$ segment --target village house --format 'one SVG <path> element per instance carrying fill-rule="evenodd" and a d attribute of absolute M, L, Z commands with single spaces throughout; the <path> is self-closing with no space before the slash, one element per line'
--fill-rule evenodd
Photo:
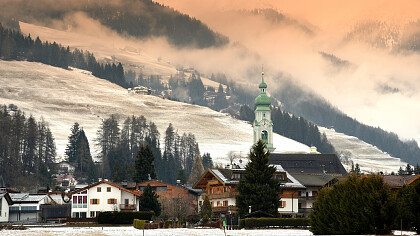
<path fill-rule="evenodd" d="M 162 213 L 165 217 L 165 214 L 172 215 L 181 215 L 185 216 L 193 214 L 198 212 L 198 199 L 201 192 L 200 190 L 194 189 L 179 185 L 179 186 L 168 184 L 158 180 L 149 180 L 143 182 L 136 185 L 136 191 L 141 195 L 147 185 L 150 185 L 159 197 L 160 202 L 162 207 Z"/>
<path fill-rule="evenodd" d="M 41 205 L 46 203 L 50 200 L 46 194 L 40 194 L 18 193 L 9 193 L 10 196 L 13 203 L 13 205 L 9 207 L 9 221 L 18 223 L 19 222 L 37 222 L 40 220 L 40 216 L 39 216 Z"/>
<path fill-rule="evenodd" d="M 337 182 L 339 178 L 346 177 L 348 174 L 338 158 L 335 154 L 323 154 L 315 153 L 303 154 L 295 153 L 291 154 L 271 153 L 269 158 L 269 163 L 275 165 L 281 165 L 285 171 L 286 171 L 306 187 L 297 193 L 299 199 L 298 206 L 299 209 L 298 216 L 302 216 L 307 217 L 312 210 L 313 204 L 319 192 L 323 187 L 330 186 Z"/>
<path fill-rule="evenodd" d="M 383 178 L 384 182 L 390 185 L 391 187 L 391 191 L 394 193 L 396 193 L 402 186 L 407 185 L 412 185 L 420 181 L 420 175 L 384 175 Z"/>
<path fill-rule="evenodd" d="M 9 221 L 9 208 L 13 203 L 11 198 L 10 197 L 9 193 L 1 191 L 0 194 L 0 223 Z"/>
<path fill-rule="evenodd" d="M 103 180 L 87 186 L 83 188 L 70 193 L 72 206 L 71 211 L 72 218 L 93 218 L 97 216 L 99 212 L 112 211 L 139 211 L 139 201 L 140 193 L 126 189 L 116 184 L 110 182 L 106 180 Z"/>
<path fill-rule="evenodd" d="M 231 168 L 221 169 L 208 169 L 198 181 L 194 184 L 193 188 L 203 189 L 204 193 L 199 200 L 199 206 L 202 206 L 205 196 L 208 196 L 214 214 L 218 215 L 223 214 L 233 214 L 237 213 L 236 202 L 236 195 L 238 195 L 237 186 L 245 171 L 244 165 L 233 164 Z M 280 206 L 278 210 L 281 217 L 295 217 L 298 213 L 298 191 L 306 189 L 303 185 L 287 172 L 279 165 L 273 165 L 276 167 L 276 171 L 273 176 L 281 182 L 282 190 L 279 196 L 280 198 Z"/>

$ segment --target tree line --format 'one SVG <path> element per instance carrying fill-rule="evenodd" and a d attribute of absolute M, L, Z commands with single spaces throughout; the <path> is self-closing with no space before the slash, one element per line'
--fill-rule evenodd
<path fill-rule="evenodd" d="M 85 70 L 91 71 L 94 76 L 104 79 L 121 86 L 127 88 L 128 84 L 125 80 L 123 67 L 121 63 L 104 64 L 98 62 L 92 53 L 85 51 L 76 49 L 71 52 L 69 47 L 63 47 L 55 42 L 51 43 L 47 41 L 43 42 L 37 37 L 34 41 L 30 35 L 24 36 L 20 31 L 4 28 L 0 23 L 0 59 L 7 60 L 24 60 L 43 63 L 49 65 L 66 69 L 73 67 Z"/>
<path fill-rule="evenodd" d="M 62 20 L 69 15 L 75 12 L 82 12 L 106 26 L 116 31 L 122 35 L 128 35 L 143 39 L 151 37 L 166 37 L 171 44 L 180 47 L 193 47 L 198 48 L 219 47 L 227 44 L 229 40 L 227 37 L 213 31 L 209 27 L 198 20 L 180 12 L 156 2 L 149 0 L 127 0 L 118 2 L 107 0 L 82 0 L 78 1 L 68 0 L 63 0 L 58 4 L 53 7 L 47 7 L 50 2 L 46 1 L 27 1 L 17 0 L 12 2 L 0 3 L 0 19 L 6 22 L 11 26 L 19 27 L 17 21 L 32 22 L 40 22 L 48 26 L 54 22 Z"/>
<path fill-rule="evenodd" d="M 47 123 L 42 118 L 38 122 L 32 115 L 28 117 L 19 109 L 11 103 L 8 107 L 4 105 L 0 106 L 0 172 L 3 177 L 5 182 L 10 186 L 16 186 L 33 187 L 38 185 L 45 186 L 52 184 L 52 175 L 55 170 L 54 162 L 56 155 L 56 148 L 54 138 Z"/>
<path fill-rule="evenodd" d="M 99 176 L 103 178 L 109 178 L 116 182 L 126 180 L 131 180 L 139 182 L 152 178 L 156 178 L 168 183 L 175 184 L 178 178 L 183 183 L 187 183 L 187 179 L 190 175 L 193 169 L 194 158 L 200 155 L 199 147 L 194 135 L 192 133 L 179 135 L 170 123 L 165 133 L 165 143 L 162 151 L 160 141 L 160 134 L 156 126 L 153 122 L 148 122 L 144 116 L 137 117 L 135 116 L 128 117 L 124 120 L 121 129 L 119 119 L 115 114 L 110 117 L 103 120 L 97 132 L 97 136 L 95 143 L 99 150 L 99 157 L 102 161 L 97 171 Z M 207 168 L 213 167 L 212 160 L 209 154 L 205 153 L 202 158 L 203 165 Z"/>
<path fill-rule="evenodd" d="M 304 117 L 312 122 L 321 126 L 334 128 L 336 132 L 341 132 L 347 135 L 354 136 L 364 141 L 373 145 L 395 157 L 401 158 L 404 161 L 414 165 L 420 162 L 420 148 L 415 140 L 405 141 L 400 140 L 397 134 L 385 131 L 378 127 L 374 127 L 363 124 L 355 119 L 350 117 L 333 107 L 327 102 L 312 94 L 305 92 L 300 88 L 290 83 L 285 83 L 283 87 L 277 91 L 274 92 L 275 96 L 281 100 L 285 110 L 286 110 L 296 115 Z"/>
<path fill-rule="evenodd" d="M 397 192 L 392 192 L 390 186 L 386 184 L 381 175 L 361 176 L 352 173 L 347 179 L 343 180 L 331 187 L 322 188 L 313 206 L 313 210 L 310 215 L 311 225 L 311 231 L 315 234 L 329 235 L 344 234 L 353 235 L 376 234 L 391 234 L 391 229 L 399 229 L 410 230 L 414 227 L 420 233 L 420 182 L 410 185 L 404 185 Z"/>

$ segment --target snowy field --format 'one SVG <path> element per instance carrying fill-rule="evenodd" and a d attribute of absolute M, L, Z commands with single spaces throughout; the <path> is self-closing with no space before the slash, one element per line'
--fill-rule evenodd
<path fill-rule="evenodd" d="M 128 226 L 126 227 L 45 227 L 29 228 L 26 230 L 6 230 L 0 231 L 0 235 L 5 236 L 18 236 L 22 235 L 29 236 L 34 236 L 38 235 L 49 236 L 57 235 L 64 236 L 70 236 L 89 235 L 98 236 L 102 235 L 115 236 L 125 235 L 164 236 L 222 236 L 226 235 L 235 236 L 252 236 L 256 235 L 273 236 L 302 236 L 313 235 L 309 230 L 289 229 L 256 230 L 228 230 L 224 231 L 220 229 L 188 229 L 184 228 L 178 229 L 165 229 L 143 230 L 139 230 Z M 399 231 L 394 231 L 393 235 L 415 235 L 415 232 Z"/>
<path fill-rule="evenodd" d="M 21 231 L 0 231 L 0 235 L 8 236 L 21 235 L 29 236 L 34 235 L 41 235 L 45 236 L 54 235 L 72 236 L 81 235 L 107 235 L 111 236 L 130 235 L 143 235 L 143 230 L 139 230 L 132 227 L 88 227 L 84 228 L 76 227 L 57 227 L 52 228 L 31 228 Z M 144 230 L 144 236 L 181 236 L 185 235 L 202 236 L 224 236 L 225 232 L 220 229 L 190 229 L 183 228 L 179 229 L 164 229 Z M 308 230 L 298 230 L 276 229 L 274 230 L 226 230 L 226 235 L 237 236 L 241 236 L 262 235 L 266 236 L 285 235 L 291 236 L 296 235 L 300 236 L 305 235 L 314 235 Z"/>
<path fill-rule="evenodd" d="M 371 172 L 376 173 L 382 171 L 389 174 L 393 171 L 397 173 L 400 166 L 404 167 L 408 164 L 402 161 L 398 158 L 393 157 L 388 154 L 383 152 L 376 147 L 372 145 L 362 141 L 355 137 L 346 135 L 342 133 L 335 132 L 334 130 L 322 127 L 318 127 L 321 133 L 325 133 L 328 139 L 334 147 L 337 152 L 341 152 L 345 153 L 349 156 L 349 160 L 359 164 L 362 171 L 367 172 Z M 351 168 L 351 164 L 344 165 L 348 170 Z"/>
<path fill-rule="evenodd" d="M 90 144 L 91 150 L 95 151 L 95 141 L 96 133 L 102 121 L 114 114 L 119 114 L 122 122 L 128 116 L 142 116 L 156 124 L 161 135 L 161 144 L 163 143 L 164 133 L 170 122 L 180 135 L 190 132 L 194 134 L 199 145 L 201 153 L 208 152 L 216 163 L 228 164 L 228 155 L 231 151 L 244 157 L 248 154 L 253 141 L 252 126 L 245 122 L 234 119 L 226 114 L 217 112 L 205 107 L 167 100 L 154 96 L 130 94 L 124 89 L 107 81 L 92 76 L 89 72 L 77 69 L 67 70 L 45 65 L 40 63 L 7 61 L 0 61 L 0 104 L 16 104 L 27 116 L 32 115 L 39 121 L 42 116 L 48 122 L 56 141 L 58 155 L 63 157 L 71 127 L 76 121 L 84 128 Z M 277 152 L 309 152 L 309 147 L 295 141 L 275 134 L 273 142 Z"/>

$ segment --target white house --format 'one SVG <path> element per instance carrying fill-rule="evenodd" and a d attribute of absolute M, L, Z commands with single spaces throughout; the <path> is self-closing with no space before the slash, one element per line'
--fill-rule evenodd
<path fill-rule="evenodd" d="M 39 215 L 40 210 L 40 206 L 45 203 L 49 202 L 49 197 L 45 194 L 40 194 L 18 193 L 9 193 L 10 197 L 13 202 L 13 205 L 9 207 L 9 222 L 37 222 L 40 220 Z"/>
<path fill-rule="evenodd" d="M 8 222 L 9 220 L 9 206 L 12 205 L 12 201 L 8 193 L 7 192 L 3 192 L 1 193 L 0 194 L 0 223 L 3 222 Z"/>
<path fill-rule="evenodd" d="M 70 194 L 71 196 L 72 212 L 71 214 L 73 218 L 92 218 L 97 216 L 99 212 L 112 211 L 130 211 L 139 210 L 139 200 L 140 194 L 124 188 L 106 180 L 104 180 L 90 185 L 84 188 L 75 191 Z"/>

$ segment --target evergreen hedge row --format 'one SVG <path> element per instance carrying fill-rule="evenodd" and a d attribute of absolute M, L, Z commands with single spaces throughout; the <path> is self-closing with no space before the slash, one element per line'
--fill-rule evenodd
<path fill-rule="evenodd" d="M 145 228 L 145 224 L 146 220 L 144 220 L 134 219 L 133 222 L 133 227 L 137 229 L 143 229 Z"/>
<path fill-rule="evenodd" d="M 101 224 L 132 224 L 134 219 L 145 220 L 150 221 L 154 215 L 154 211 L 138 211 L 136 212 L 101 212 L 98 216 L 98 223 Z"/>
<path fill-rule="evenodd" d="M 283 228 L 286 227 L 308 227 L 310 224 L 309 218 L 248 218 L 244 219 L 240 219 L 240 223 L 241 227 L 246 228 L 258 228 L 277 227 Z"/>

